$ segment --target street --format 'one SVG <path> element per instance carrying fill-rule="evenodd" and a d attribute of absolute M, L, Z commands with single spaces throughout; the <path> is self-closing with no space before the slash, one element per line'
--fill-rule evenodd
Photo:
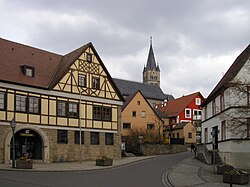
<path fill-rule="evenodd" d="M 172 167 L 177 164 L 184 159 L 190 157 L 192 154 L 189 152 L 182 153 L 157 156 L 156 158 L 145 160 L 127 165 L 109 169 L 88 171 L 58 172 L 31 172 L 9 171 L 0 171 L 0 187 L 18 187 L 51 186 L 57 186 L 64 187 L 68 186 L 101 187 L 153 187 L 163 187 L 162 178 L 163 173 L 168 169 Z"/>

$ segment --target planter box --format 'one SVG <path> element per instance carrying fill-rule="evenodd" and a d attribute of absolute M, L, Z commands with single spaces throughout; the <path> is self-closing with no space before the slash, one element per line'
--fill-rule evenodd
<path fill-rule="evenodd" d="M 217 174 L 225 174 L 223 173 L 231 171 L 235 168 L 233 166 L 227 165 L 217 165 L 216 169 L 217 167 Z"/>
<path fill-rule="evenodd" d="M 249 175 L 247 174 L 236 174 L 224 173 L 223 176 L 223 182 L 226 183 L 230 183 L 231 179 L 230 179 L 232 175 L 232 184 L 247 184 L 249 181 Z"/>
<path fill-rule="evenodd" d="M 17 160 L 16 163 L 16 168 L 19 169 L 33 169 L 33 161 L 31 160 L 26 161 L 28 160 Z"/>
<path fill-rule="evenodd" d="M 113 164 L 113 159 L 96 159 L 96 165 L 99 166 L 112 166 Z"/>

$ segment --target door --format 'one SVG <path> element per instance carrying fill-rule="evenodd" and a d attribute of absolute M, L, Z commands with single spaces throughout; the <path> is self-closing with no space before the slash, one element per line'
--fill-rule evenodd
<path fill-rule="evenodd" d="M 40 135 L 34 131 L 29 129 L 24 129 L 15 133 L 15 158 L 19 159 L 19 158 L 24 156 L 28 157 L 32 159 L 37 159 L 41 160 L 42 158 L 42 143 Z M 10 150 L 11 155 L 10 155 L 12 160 L 12 139 L 11 142 L 11 152 Z"/>
<path fill-rule="evenodd" d="M 218 126 L 214 126 L 212 129 L 212 137 L 213 145 L 213 149 L 216 150 L 218 149 Z"/>

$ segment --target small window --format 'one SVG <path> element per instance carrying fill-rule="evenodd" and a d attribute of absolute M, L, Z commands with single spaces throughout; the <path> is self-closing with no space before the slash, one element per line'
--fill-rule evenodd
<path fill-rule="evenodd" d="M 152 130 L 156 127 L 155 126 L 154 124 L 147 124 L 147 130 Z"/>
<path fill-rule="evenodd" d="M 192 133 L 188 133 L 188 138 L 192 138 Z"/>
<path fill-rule="evenodd" d="M 0 92 L 0 110 L 5 110 L 6 108 L 6 93 L 2 92 Z"/>
<path fill-rule="evenodd" d="M 33 113 L 38 114 L 40 111 L 40 99 L 36 97 L 29 97 L 29 113 Z"/>
<path fill-rule="evenodd" d="M 68 102 L 62 101 L 57 101 L 57 115 L 60 116 L 66 116 L 66 103 Z"/>
<path fill-rule="evenodd" d="M 80 131 L 74 131 L 75 133 L 75 144 L 80 144 Z M 84 144 L 84 131 L 81 131 L 81 144 Z"/>
<path fill-rule="evenodd" d="M 146 111 L 142 111 L 142 118 L 145 118 L 146 116 Z"/>
<path fill-rule="evenodd" d="M 30 66 L 24 65 L 22 66 L 21 67 L 22 71 L 25 76 L 30 77 L 34 77 L 35 73 L 35 68 Z"/>
<path fill-rule="evenodd" d="M 91 140 L 91 144 L 94 145 L 98 145 L 99 143 L 99 132 L 91 132 L 91 137 L 90 135 Z"/>
<path fill-rule="evenodd" d="M 200 110 L 195 110 L 193 111 L 195 116 L 200 115 L 201 115 L 202 111 Z"/>
<path fill-rule="evenodd" d="M 26 108 L 27 96 L 17 95 L 16 96 L 16 106 L 15 107 L 16 111 L 22 112 L 26 112 Z"/>
<path fill-rule="evenodd" d="M 137 101 L 137 105 L 139 106 L 140 105 L 140 101 Z"/>
<path fill-rule="evenodd" d="M 212 115 L 215 115 L 217 111 L 216 110 L 216 103 L 214 99 L 212 102 Z"/>
<path fill-rule="evenodd" d="M 187 109 L 186 107 L 185 112 L 185 117 L 187 118 L 191 118 L 191 109 Z"/>
<path fill-rule="evenodd" d="M 132 116 L 135 117 L 136 117 L 136 111 L 132 111 Z"/>
<path fill-rule="evenodd" d="M 201 99 L 199 98 L 195 98 L 195 104 L 197 105 L 201 105 Z"/>
<path fill-rule="evenodd" d="M 100 78 L 94 77 L 92 79 L 92 88 L 95 89 L 100 89 Z"/>
<path fill-rule="evenodd" d="M 101 106 L 93 106 L 93 119 L 96 120 L 101 120 Z"/>
<path fill-rule="evenodd" d="M 87 54 L 87 62 L 92 62 L 92 54 L 88 53 Z"/>
<path fill-rule="evenodd" d="M 177 135 L 178 140 L 180 137 L 178 132 Z"/>
<path fill-rule="evenodd" d="M 131 123 L 123 123 L 123 129 L 131 129 Z"/>
<path fill-rule="evenodd" d="M 114 143 L 114 134 L 112 133 L 105 133 L 105 144 L 108 145 L 113 145 Z"/>
<path fill-rule="evenodd" d="M 57 143 L 60 144 L 67 144 L 68 142 L 68 131 L 66 130 L 57 130 Z"/>
<path fill-rule="evenodd" d="M 86 87 L 86 75 L 79 75 L 78 78 L 78 82 L 79 86 L 84 87 Z"/>
<path fill-rule="evenodd" d="M 68 103 L 68 117 L 78 117 L 78 104 L 76 103 Z"/>

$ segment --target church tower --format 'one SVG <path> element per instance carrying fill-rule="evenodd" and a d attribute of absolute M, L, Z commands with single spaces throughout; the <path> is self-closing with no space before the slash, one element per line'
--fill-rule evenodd
<path fill-rule="evenodd" d="M 147 84 L 151 84 L 156 85 L 160 87 L 160 69 L 158 63 L 156 66 L 156 63 L 153 50 L 152 43 L 152 35 L 150 38 L 150 47 L 147 61 L 146 68 L 144 65 L 143 74 L 143 83 Z"/>

